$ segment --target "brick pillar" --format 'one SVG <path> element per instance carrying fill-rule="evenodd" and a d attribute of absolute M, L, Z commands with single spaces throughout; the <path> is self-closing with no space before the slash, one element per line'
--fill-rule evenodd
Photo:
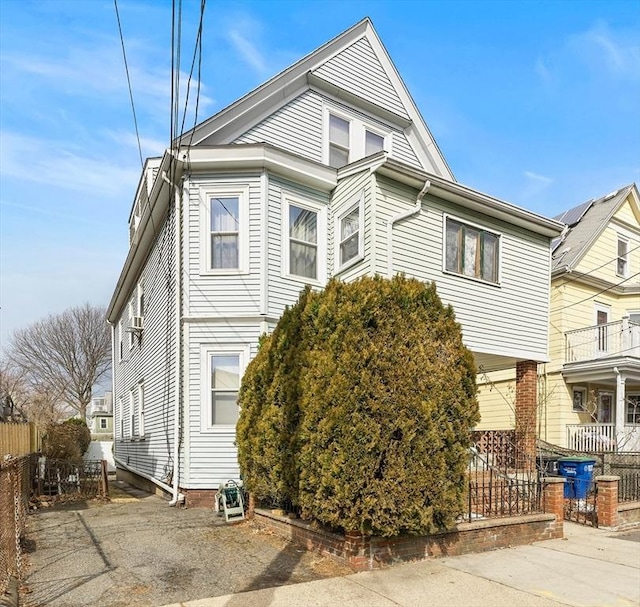
<path fill-rule="evenodd" d="M 556 537 L 563 537 L 564 505 L 564 485 L 567 480 L 563 477 L 547 477 L 544 479 L 543 492 L 543 503 L 544 513 L 556 514 Z"/>
<path fill-rule="evenodd" d="M 516 389 L 515 420 L 516 438 L 519 450 L 526 460 L 520 463 L 521 467 L 530 468 L 535 466 L 535 450 L 537 410 L 537 362 L 530 360 L 525 360 L 516 363 Z"/>
<path fill-rule="evenodd" d="M 597 518 L 599 527 L 606 527 L 613 528 L 617 527 L 618 521 L 618 488 L 619 476 L 598 476 L 595 480 L 597 487 Z"/>

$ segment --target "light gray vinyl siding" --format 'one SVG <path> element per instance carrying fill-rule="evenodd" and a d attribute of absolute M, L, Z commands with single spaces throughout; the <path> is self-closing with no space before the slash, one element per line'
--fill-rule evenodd
<path fill-rule="evenodd" d="M 400 128 L 393 127 L 354 108 L 330 99 L 316 92 L 306 91 L 263 120 L 235 140 L 237 144 L 266 143 L 287 150 L 317 162 L 323 162 L 323 103 L 327 102 L 329 106 L 351 115 L 367 124 L 391 135 L 391 156 L 416 167 L 423 167 L 404 133 Z"/>
<path fill-rule="evenodd" d="M 269 317 L 279 317 L 283 312 L 286 306 L 290 306 L 296 302 L 305 284 L 303 279 L 299 280 L 286 276 L 284 249 L 288 242 L 283 242 L 283 215 L 285 207 L 285 201 L 284 197 L 288 194 L 303 202 L 307 201 L 324 207 L 328 205 L 329 197 L 325 194 L 299 184 L 294 183 L 270 174 L 268 186 L 268 313 Z M 327 247 L 327 234 L 318 232 L 318 247 Z M 328 276 L 328 268 L 325 263 L 324 271 Z"/>
<path fill-rule="evenodd" d="M 237 449 L 235 445 L 235 430 L 206 428 L 209 400 L 207 379 L 208 367 L 202 365 L 203 350 L 215 352 L 219 348 L 223 349 L 236 348 L 240 351 L 249 350 L 249 359 L 256 355 L 258 340 L 263 327 L 257 322 L 240 322 L 236 320 L 227 322 L 189 322 L 187 330 L 188 336 L 188 346 L 185 352 L 188 368 L 186 387 L 187 417 L 186 421 L 188 436 L 186 444 L 188 463 L 184 478 L 184 487 L 191 489 L 217 488 L 219 484 L 231 479 L 238 480 L 240 473 L 237 460 Z"/>
<path fill-rule="evenodd" d="M 188 197 L 185 201 L 186 259 L 185 268 L 186 278 L 184 286 L 185 295 L 184 314 L 188 317 L 220 317 L 246 314 L 259 315 L 260 300 L 261 252 L 262 243 L 261 218 L 261 195 L 260 176 L 256 174 L 234 174 L 232 175 L 198 176 L 187 182 Z M 201 241 L 201 222 L 206 220 L 203 211 L 208 203 L 205 194 L 208 188 L 231 187 L 243 188 L 249 186 L 248 221 L 242 221 L 240 238 L 249 238 L 249 258 L 246 273 L 220 274 L 210 274 L 203 272 L 201 254 L 207 243 Z"/>
<path fill-rule="evenodd" d="M 354 280 L 370 273 L 372 265 L 372 224 L 372 196 L 371 177 L 368 170 L 341 180 L 335 190 L 331 201 L 329 231 L 329 267 L 333 269 L 333 275 L 338 276 L 341 280 L 348 281 Z M 361 228 L 364 240 L 364 259 L 348 267 L 344 270 L 339 271 L 339 254 L 337 250 L 340 234 L 339 218 L 345 212 L 359 199 L 362 192 L 364 193 L 364 224 Z"/>
<path fill-rule="evenodd" d="M 369 42 L 365 37 L 357 41 L 314 70 L 314 74 L 350 92 L 367 99 L 404 117 L 409 117 L 395 89 Z"/>
<path fill-rule="evenodd" d="M 396 224 L 393 230 L 393 249 L 394 271 L 427 281 L 436 281 L 438 292 L 443 302 L 453 305 L 457 320 L 462 324 L 465 344 L 475 351 L 541 360 L 546 359 L 549 285 L 549 246 L 548 239 L 508 224 L 448 203 L 427 194 L 423 200 L 421 213 Z M 501 235 L 501 284 L 497 286 L 443 272 L 443 229 L 445 212 Z M 416 191 L 399 185 L 385 178 L 378 178 L 379 195 L 377 211 L 381 253 L 386 247 L 386 223 L 388 218 L 414 205 Z"/>
<path fill-rule="evenodd" d="M 421 163 L 410 144 L 404 132 L 395 130 L 392 133 L 392 145 L 391 156 L 412 166 L 429 169 L 429 167 L 424 167 Z"/>
<path fill-rule="evenodd" d="M 233 143 L 267 143 L 289 151 L 318 162 L 322 162 L 322 98 L 317 94 L 307 91 L 287 104 L 236 139 Z"/>
<path fill-rule="evenodd" d="M 175 359 L 175 278 L 176 274 L 174 221 L 172 217 L 162 225 L 149 257 L 143 269 L 145 310 L 144 317 L 144 328 L 140 339 L 135 338 L 133 348 L 129 349 L 128 332 L 124 336 L 123 360 L 118 362 L 118 336 L 116 330 L 114 382 L 114 418 L 116 429 L 116 439 L 114 443 L 115 457 L 136 470 L 165 481 L 173 466 L 173 443 L 176 408 L 175 395 L 176 370 Z M 138 383 L 144 381 L 144 440 L 131 436 L 131 414 L 129 392 L 133 388 L 135 407 L 139 407 L 138 396 Z M 122 396 L 124 427 L 124 437 L 120 438 L 119 400 Z M 137 315 L 137 286 L 130 295 L 134 315 Z M 129 311 L 126 305 L 123 312 L 123 326 L 129 327 Z"/>

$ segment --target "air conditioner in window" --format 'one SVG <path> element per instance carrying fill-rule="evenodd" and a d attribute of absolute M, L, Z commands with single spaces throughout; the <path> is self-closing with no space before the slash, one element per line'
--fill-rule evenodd
<path fill-rule="evenodd" d="M 142 316 L 133 316 L 131 319 L 130 325 L 130 329 L 133 331 L 143 331 L 144 319 Z"/>

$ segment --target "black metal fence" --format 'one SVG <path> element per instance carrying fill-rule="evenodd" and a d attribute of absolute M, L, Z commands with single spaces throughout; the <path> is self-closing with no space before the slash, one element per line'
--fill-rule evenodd
<path fill-rule="evenodd" d="M 47 459 L 42 458 L 38 463 L 37 478 L 37 491 L 39 496 L 65 496 L 76 495 L 86 498 L 92 498 L 104 494 L 102 464 L 101 460 L 87 460 L 78 465 L 67 461 Z"/>
<path fill-rule="evenodd" d="M 474 444 L 470 451 L 470 458 L 468 470 L 467 498 L 466 511 L 460 519 L 471 521 L 483 518 L 493 518 L 515 516 L 543 512 L 542 478 L 536 465 L 536 461 L 518 447 L 515 430 L 490 430 L 474 432 L 472 437 Z"/>

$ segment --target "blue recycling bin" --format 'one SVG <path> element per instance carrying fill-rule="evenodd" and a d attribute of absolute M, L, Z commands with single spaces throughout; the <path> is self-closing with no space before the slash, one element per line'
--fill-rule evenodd
<path fill-rule="evenodd" d="M 560 475 L 565 477 L 567 481 L 564 486 L 564 498 L 570 498 L 585 499 L 592 485 L 593 479 L 593 471 L 596 460 L 585 457 L 568 457 L 558 459 L 558 471 Z"/>

